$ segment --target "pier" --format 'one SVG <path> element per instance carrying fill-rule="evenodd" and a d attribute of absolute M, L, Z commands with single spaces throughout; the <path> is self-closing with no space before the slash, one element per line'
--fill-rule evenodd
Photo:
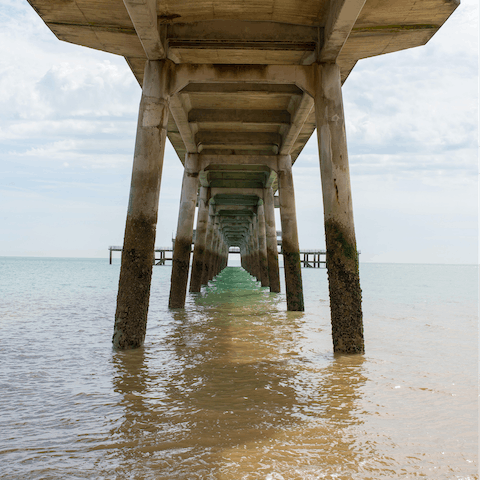
<path fill-rule="evenodd" d="M 143 344 L 146 331 L 152 270 L 155 259 L 155 238 L 165 145 L 168 138 L 184 167 L 175 246 L 173 250 L 169 308 L 184 309 L 187 291 L 196 292 L 227 265 L 229 248 L 239 248 L 242 266 L 273 292 L 280 292 L 277 242 L 274 208 L 280 209 L 287 310 L 304 311 L 301 266 L 321 264 L 318 253 L 305 253 L 302 261 L 298 239 L 295 194 L 292 169 L 306 143 L 316 129 L 323 203 L 333 345 L 335 353 L 364 353 L 362 305 L 342 93 L 342 86 L 359 60 L 423 45 L 435 34 L 459 4 L 457 0 L 379 0 L 266 0 L 257 2 L 154 0 L 86 0 L 71 2 L 60 0 L 28 0 L 58 39 L 123 56 L 142 89 L 121 265 L 113 339 L 115 349 L 137 348 Z M 194 218 L 197 214 L 197 232 L 191 261 Z"/>
<path fill-rule="evenodd" d="M 154 250 L 154 262 L 153 260 L 154 265 L 167 265 L 167 262 L 172 262 L 173 260 L 172 254 L 173 254 L 173 247 L 155 247 Z M 111 266 L 113 257 L 113 252 L 122 252 L 123 249 L 122 246 L 111 246 L 108 248 L 109 252 L 109 262 Z M 170 253 L 170 255 L 167 254 Z"/>
<path fill-rule="evenodd" d="M 326 250 L 300 250 L 301 264 L 304 268 L 326 268 Z M 167 265 L 167 262 L 173 262 L 173 247 L 154 247 L 154 265 L 159 265 L 163 266 Z M 122 252 L 123 248 L 120 246 L 111 246 L 108 248 L 109 252 L 109 263 L 112 264 L 113 256 L 113 252 Z M 229 247 L 228 254 L 241 254 L 241 249 L 238 247 L 232 246 L 234 247 Z M 282 254 L 281 249 L 278 253 Z M 170 253 L 170 255 L 166 254 Z"/>

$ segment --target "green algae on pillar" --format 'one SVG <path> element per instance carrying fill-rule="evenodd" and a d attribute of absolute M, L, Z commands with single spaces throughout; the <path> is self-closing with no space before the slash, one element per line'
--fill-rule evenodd
<path fill-rule="evenodd" d="M 316 67 L 316 90 L 315 107 L 323 199 L 330 301 L 333 345 L 335 353 L 364 353 L 364 345 L 363 324 L 357 248 L 355 234 L 346 137 L 340 73 L 340 68 L 334 64 L 321 64 Z"/>
<path fill-rule="evenodd" d="M 145 339 L 154 251 L 159 198 L 167 125 L 169 114 L 169 100 L 168 87 L 173 63 L 168 61 L 146 61 L 142 95 L 139 112 L 130 193 L 126 224 L 119 282 L 113 339 L 113 346 L 118 349 L 131 349 L 141 347 Z"/>

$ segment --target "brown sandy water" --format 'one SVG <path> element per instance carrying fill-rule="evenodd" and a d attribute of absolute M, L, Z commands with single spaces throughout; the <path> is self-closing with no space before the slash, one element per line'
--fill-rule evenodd
<path fill-rule="evenodd" d="M 155 267 L 146 347 L 129 352 L 115 352 L 110 348 L 118 268 L 99 261 L 0 259 L 2 270 L 0 309 L 2 343 L 0 347 L 0 478 L 11 479 L 302 479 L 375 479 L 380 478 L 477 479 L 477 354 L 476 267 L 362 265 L 366 348 L 366 355 L 333 356 L 329 326 L 328 293 L 325 270 L 304 269 L 306 313 L 287 312 L 283 295 L 269 293 L 239 268 L 229 268 L 200 295 L 189 297 L 185 311 L 168 311 L 169 267 Z"/>

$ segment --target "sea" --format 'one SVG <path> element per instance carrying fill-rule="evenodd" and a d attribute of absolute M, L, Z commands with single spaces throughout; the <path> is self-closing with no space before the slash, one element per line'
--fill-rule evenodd
<path fill-rule="evenodd" d="M 302 268 L 306 312 L 287 312 L 284 283 L 280 294 L 271 293 L 240 267 L 229 266 L 198 294 L 187 294 L 186 309 L 168 310 L 171 266 L 154 266 L 146 342 L 140 350 L 114 351 L 111 344 L 120 264 L 117 258 L 111 266 L 107 259 L 38 258 L 0 257 L 0 479 L 186 479 L 216 480 L 379 479 L 478 480 L 478 266 L 364 263 L 360 265 L 366 351 L 364 355 L 333 355 L 331 335 L 327 273 L 325 269 Z"/>

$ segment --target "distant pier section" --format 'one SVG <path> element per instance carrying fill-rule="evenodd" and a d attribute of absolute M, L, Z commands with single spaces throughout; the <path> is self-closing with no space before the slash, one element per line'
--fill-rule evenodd
<path fill-rule="evenodd" d="M 310 250 L 300 250 L 300 262 L 303 268 L 326 268 L 326 250 L 320 250 L 312 249 Z M 173 255 L 174 247 L 155 247 L 154 265 L 167 265 L 167 261 L 171 265 Z M 113 252 L 122 252 L 122 246 L 109 246 L 109 263 L 112 264 L 113 256 Z M 230 247 L 228 253 L 231 254 L 241 254 L 240 247 Z M 279 252 L 279 254 L 282 254 L 281 248 Z"/>
<path fill-rule="evenodd" d="M 173 254 L 173 247 L 155 247 L 154 254 L 154 265 L 166 265 L 167 261 L 171 262 Z M 109 263 L 112 264 L 113 256 L 113 252 L 122 252 L 123 248 L 120 246 L 109 246 Z M 166 255 L 169 251 L 171 255 Z"/>

